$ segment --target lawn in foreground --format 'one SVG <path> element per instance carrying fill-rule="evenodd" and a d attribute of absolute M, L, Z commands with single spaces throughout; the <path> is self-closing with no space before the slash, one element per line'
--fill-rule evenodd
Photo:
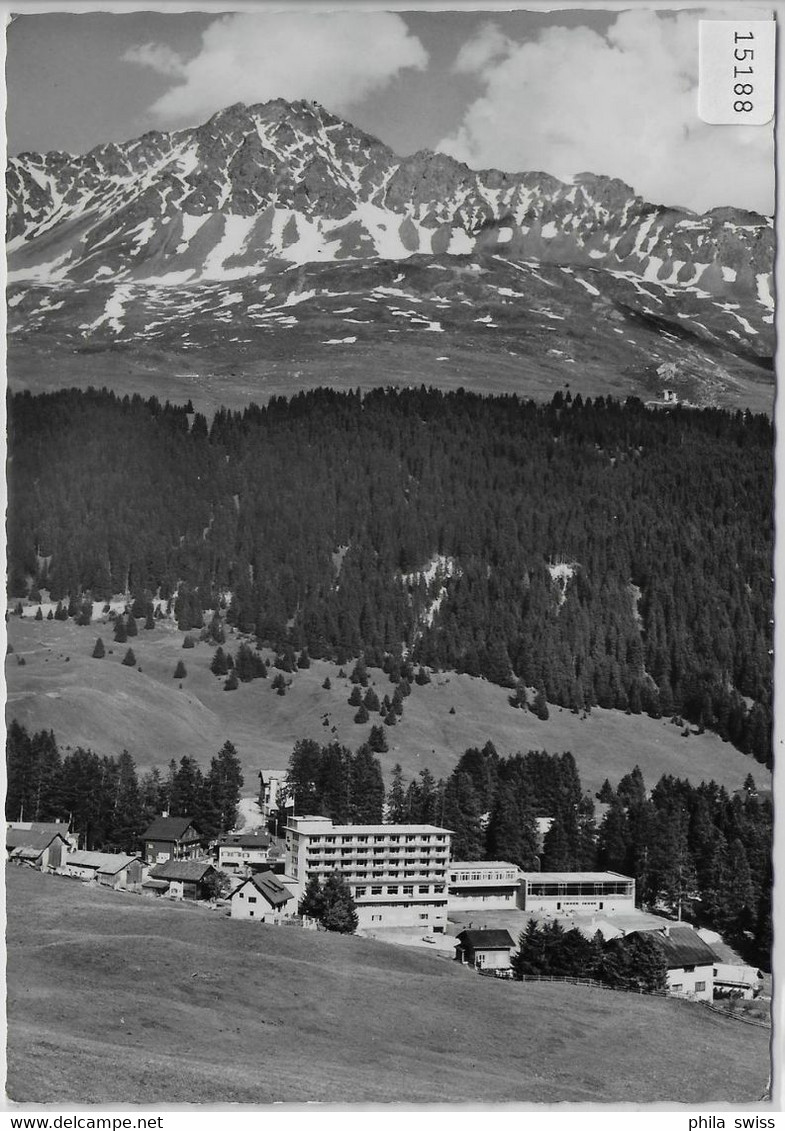
<path fill-rule="evenodd" d="M 762 1096 L 769 1073 L 769 1032 L 718 1016 L 691 1003 L 571 986 L 504 983 L 483 979 L 442 957 L 369 940 L 237 922 L 199 908 L 159 903 L 8 865 L 8 1094 L 19 1102 L 129 1103 L 429 1102 L 754 1102 Z"/>

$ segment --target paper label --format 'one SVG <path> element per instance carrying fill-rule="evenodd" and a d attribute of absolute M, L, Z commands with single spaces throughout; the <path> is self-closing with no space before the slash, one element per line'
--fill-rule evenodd
<path fill-rule="evenodd" d="M 698 107 L 700 119 L 710 124 L 763 125 L 773 120 L 775 104 L 775 47 L 776 25 L 773 20 L 703 20 L 699 21 L 700 50 Z"/>

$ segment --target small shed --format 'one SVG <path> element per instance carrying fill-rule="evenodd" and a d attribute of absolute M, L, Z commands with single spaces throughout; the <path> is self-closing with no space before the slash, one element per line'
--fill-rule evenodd
<path fill-rule="evenodd" d="M 456 960 L 472 966 L 476 969 L 510 969 L 512 955 L 516 948 L 516 944 L 508 931 L 504 929 L 465 929 L 457 936 L 456 951 Z"/>
<path fill-rule="evenodd" d="M 252 919 L 263 921 L 270 912 L 286 915 L 296 910 L 296 904 L 293 893 L 282 883 L 279 876 L 270 871 L 253 874 L 244 881 L 230 894 L 230 913 L 232 918 Z"/>
<path fill-rule="evenodd" d="M 152 878 L 149 876 L 141 884 L 142 894 L 155 898 L 160 897 L 167 893 L 169 888 L 169 881 Z"/>

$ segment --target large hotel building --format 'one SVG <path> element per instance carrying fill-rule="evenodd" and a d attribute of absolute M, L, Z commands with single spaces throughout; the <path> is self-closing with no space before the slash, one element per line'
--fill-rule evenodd
<path fill-rule="evenodd" d="M 447 922 L 450 831 L 431 825 L 334 825 L 330 819 L 322 816 L 289 817 L 286 829 L 286 872 L 303 887 L 315 875 L 322 881 L 337 868 L 351 888 L 361 928 L 401 926 L 418 926 L 430 932 L 445 931 Z"/>

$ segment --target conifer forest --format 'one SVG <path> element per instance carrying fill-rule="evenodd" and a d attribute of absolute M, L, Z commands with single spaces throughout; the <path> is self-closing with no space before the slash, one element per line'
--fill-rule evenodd
<path fill-rule="evenodd" d="M 547 702 L 580 711 L 596 706 L 683 719 L 716 732 L 761 763 L 771 764 L 773 426 L 768 417 L 716 409 L 651 410 L 638 400 L 584 399 L 560 393 L 547 403 L 421 388 L 342 393 L 321 389 L 207 418 L 185 407 L 95 390 L 13 395 L 9 399 L 9 579 L 11 603 L 45 589 L 65 607 L 122 593 L 143 610 L 155 599 L 170 601 L 180 629 L 200 628 L 209 609 L 266 646 L 344 662 L 361 657 L 375 667 L 400 663 L 468 673 L 509 688 L 514 704 L 547 710 Z"/>

